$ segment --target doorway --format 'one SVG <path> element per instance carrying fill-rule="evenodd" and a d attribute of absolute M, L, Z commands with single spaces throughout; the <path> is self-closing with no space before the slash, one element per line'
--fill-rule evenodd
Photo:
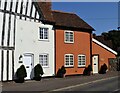
<path fill-rule="evenodd" d="M 32 54 L 24 54 L 23 63 L 24 63 L 27 74 L 27 77 L 24 79 L 31 79 L 32 72 L 34 60 L 34 55 Z"/>
<path fill-rule="evenodd" d="M 93 72 L 94 73 L 98 73 L 98 66 L 99 56 L 97 55 L 93 55 L 92 60 Z"/>

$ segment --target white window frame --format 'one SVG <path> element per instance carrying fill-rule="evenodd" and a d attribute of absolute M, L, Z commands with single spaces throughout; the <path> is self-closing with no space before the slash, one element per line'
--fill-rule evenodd
<path fill-rule="evenodd" d="M 78 67 L 85 67 L 86 66 L 86 55 L 82 54 L 79 54 L 78 57 Z M 81 61 L 85 61 L 85 65 L 79 65 L 80 60 L 79 59 L 80 56 L 83 57 L 84 55 L 85 59 L 85 60 L 81 59 L 83 60 Z"/>
<path fill-rule="evenodd" d="M 45 53 L 41 53 L 43 54 L 39 54 L 39 62 L 43 68 L 44 67 L 49 67 L 49 54 Z M 40 59 L 40 55 L 45 56 L 43 55 L 47 55 L 47 66 L 46 66 L 42 64 L 41 64 Z M 44 58 L 42 59 L 44 60 Z M 43 61 L 43 62 L 44 62 L 45 61 Z"/>
<path fill-rule="evenodd" d="M 48 27 L 39 27 L 39 30 L 38 37 L 40 41 L 48 41 L 49 39 L 49 28 Z M 40 38 L 40 29 L 42 28 L 43 29 L 47 29 L 47 39 L 45 39 L 45 31 L 43 31 L 43 39 Z"/>
<path fill-rule="evenodd" d="M 66 54 L 64 56 L 64 61 L 65 67 L 74 67 L 74 55 L 72 54 Z M 73 65 L 70 65 L 70 56 L 72 55 L 73 57 Z M 66 56 L 69 56 L 69 65 L 66 65 Z"/>
<path fill-rule="evenodd" d="M 64 31 L 64 41 L 65 43 L 74 43 L 74 32 L 72 31 L 67 31 L 68 30 Z M 69 41 L 66 41 L 66 32 L 71 33 L 72 32 L 73 34 L 73 41 L 71 42 L 70 39 L 70 35 L 69 37 Z"/>

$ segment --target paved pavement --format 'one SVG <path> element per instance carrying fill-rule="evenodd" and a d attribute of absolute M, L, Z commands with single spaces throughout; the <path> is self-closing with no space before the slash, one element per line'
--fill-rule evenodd
<path fill-rule="evenodd" d="M 60 89 L 68 88 L 72 86 L 76 86 L 78 85 L 85 84 L 93 82 L 102 81 L 106 79 L 106 80 L 111 78 L 115 78 L 120 76 L 120 72 L 112 71 L 114 72 L 108 72 L 105 74 L 96 74 L 89 76 L 71 76 L 63 78 L 45 78 L 40 81 L 26 81 L 25 83 L 21 84 L 13 82 L 6 82 L 2 83 L 2 90 L 5 91 L 13 91 L 11 92 L 15 91 L 13 92 L 19 91 L 23 92 L 23 91 L 27 92 L 26 91 L 30 92 L 31 90 L 31 93 L 34 91 L 35 93 L 35 91 L 39 93 L 40 92 L 45 92 L 45 93 L 54 91 L 58 90 L 56 91 L 61 91 Z M 75 89 L 79 91 L 80 91 L 80 89 Z M 107 84 L 109 82 L 108 80 Z M 73 91 L 75 91 L 74 88 Z M 83 91 L 84 91 L 86 90 L 81 90 Z"/>

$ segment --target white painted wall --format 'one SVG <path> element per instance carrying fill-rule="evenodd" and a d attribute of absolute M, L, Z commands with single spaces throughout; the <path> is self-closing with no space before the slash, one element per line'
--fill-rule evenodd
<path fill-rule="evenodd" d="M 44 53 L 48 53 L 49 55 L 49 67 L 43 68 L 45 74 L 42 76 L 53 76 L 54 74 L 54 30 L 52 30 L 53 26 L 51 25 L 45 25 L 41 23 L 37 23 L 33 22 L 25 21 L 17 19 L 16 24 L 16 36 L 15 40 L 16 38 L 15 46 L 16 44 L 15 49 L 15 65 L 14 63 L 15 67 L 14 66 L 16 72 L 17 69 L 22 63 L 17 62 L 19 61 L 19 56 L 24 54 L 26 53 L 30 53 L 34 54 L 34 66 L 39 63 L 39 54 Z M 39 27 L 45 27 L 49 28 L 49 40 L 47 41 L 40 41 L 38 37 L 39 31 Z"/>
<path fill-rule="evenodd" d="M 17 45 L 16 46 L 15 57 L 16 57 L 15 60 L 15 71 L 17 66 L 18 68 L 20 64 L 16 63 L 18 62 L 18 56 L 20 53 L 21 55 L 26 52 L 33 52 L 33 53 L 35 57 L 34 62 L 35 60 L 35 66 L 39 61 L 37 57 L 38 56 L 39 58 L 39 56 L 36 51 L 36 49 L 40 48 L 40 49 L 44 51 L 38 51 L 41 53 L 46 52 L 50 52 L 50 60 L 49 62 L 54 62 L 54 58 L 51 58 L 54 56 L 54 52 L 53 47 L 54 49 L 54 44 L 53 39 L 54 41 L 54 35 L 53 31 L 50 31 L 50 37 L 49 42 L 45 43 L 37 40 L 36 38 L 37 38 L 37 34 L 36 36 L 38 30 L 34 34 L 36 37 L 32 35 L 32 33 L 35 31 L 33 30 L 34 28 L 38 29 L 39 24 L 41 27 L 41 24 L 39 23 L 26 22 L 22 21 L 26 18 L 22 17 L 22 19 L 20 22 L 16 22 L 18 23 L 18 29 L 16 35 L 18 35 L 16 42 Z M 5 21 L 3 20 L 4 14 L 3 12 L 0 12 L 0 46 L 2 46 L 1 44 L 2 38 L 3 22 L 5 22 L 5 29 L 4 38 L 4 42 L 3 46 L 5 47 L 8 47 L 7 44 L 8 36 L 9 20 L 9 13 L 6 13 L 5 16 Z M 10 32 L 10 43 L 9 47 L 15 47 L 14 46 L 14 20 L 15 16 L 13 15 L 11 15 L 11 22 L 10 27 L 11 25 Z M 6 81 L 7 79 L 7 50 L 4 50 L 3 61 L 3 80 Z M 8 80 L 12 80 L 12 50 L 9 50 L 9 75 Z M 45 76 L 49 74 L 49 73 L 50 72 L 52 76 L 53 72 L 54 71 L 50 69 L 53 67 L 53 64 L 51 63 L 49 65 L 50 68 L 44 69 L 45 71 Z M 30 12 L 31 8 L 32 0 L 28 0 L 28 9 L 27 16 L 30 16 Z M 23 13 L 21 14 L 25 14 L 27 0 L 23 0 Z M 0 0 L 1 2 L 0 9 L 3 10 L 4 10 L 5 4 L 5 0 Z M 15 12 L 16 5 L 17 0 L 13 0 L 12 12 Z M 11 0 L 7 0 L 7 5 L 6 10 L 9 11 L 10 11 L 10 6 Z M 21 3 L 22 0 L 18 0 L 18 8 L 17 13 L 20 13 Z M 34 5 L 33 8 L 32 17 L 34 17 L 36 9 Z M 51 50 L 47 51 L 47 47 L 41 48 L 44 46 L 48 46 L 49 48 L 49 44 L 51 49 Z M 1 70 L 2 68 L 1 63 L 0 64 L 0 82 L 1 80 Z M 28 35 L 29 31 L 32 32 L 29 35 L 33 38 L 26 37 L 26 34 Z M 1 62 L 2 52 L 1 54 L 2 49 L 0 49 L 0 63 Z M 28 21 L 32 21 L 34 22 L 34 19 L 27 18 Z M 37 16 L 35 17 L 39 18 L 39 15 L 37 10 Z M 47 25 L 51 30 L 52 28 L 52 26 L 48 25 Z M 17 19 L 20 19 L 20 16 L 16 16 Z M 28 44 L 29 48 L 26 48 L 26 45 Z M 23 30 L 20 29 L 23 25 Z M 22 32 L 22 31 L 25 33 L 24 36 Z M 22 45 L 21 49 L 18 48 Z M 30 40 L 25 40 L 28 38 Z M 46 48 L 46 51 L 43 50 Z M 47 72 L 46 71 L 47 69 L 49 72 Z M 52 36 L 53 34 L 53 38 L 51 38 Z M 40 47 L 35 47 L 37 46 L 39 46 Z M 38 21 L 39 20 L 35 21 L 38 22 Z M 37 48 L 35 49 L 33 47 Z M 20 23 L 20 28 L 19 26 Z M 20 33 L 20 38 L 19 36 Z M 28 42 L 30 43 L 26 43 L 27 42 Z M 43 46 L 40 45 L 42 44 Z M 30 27 L 29 25 L 30 23 Z M 23 31 L 24 29 L 25 31 Z M 22 22 L 24 23 L 21 23 Z M 24 37 L 26 38 L 23 38 Z M 22 41 L 24 42 L 21 42 Z"/>

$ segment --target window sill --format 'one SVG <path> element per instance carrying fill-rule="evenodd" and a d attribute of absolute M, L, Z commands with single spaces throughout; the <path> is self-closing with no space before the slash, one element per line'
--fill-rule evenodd
<path fill-rule="evenodd" d="M 85 68 L 87 66 L 78 66 L 78 68 Z"/>
<path fill-rule="evenodd" d="M 65 68 L 74 68 L 74 66 L 65 66 Z"/>
<path fill-rule="evenodd" d="M 63 42 L 66 44 L 74 44 L 74 42 Z"/>
<path fill-rule="evenodd" d="M 38 41 L 49 42 L 49 39 L 38 39 Z"/>
<path fill-rule="evenodd" d="M 49 68 L 49 66 L 41 66 L 44 68 Z"/>

